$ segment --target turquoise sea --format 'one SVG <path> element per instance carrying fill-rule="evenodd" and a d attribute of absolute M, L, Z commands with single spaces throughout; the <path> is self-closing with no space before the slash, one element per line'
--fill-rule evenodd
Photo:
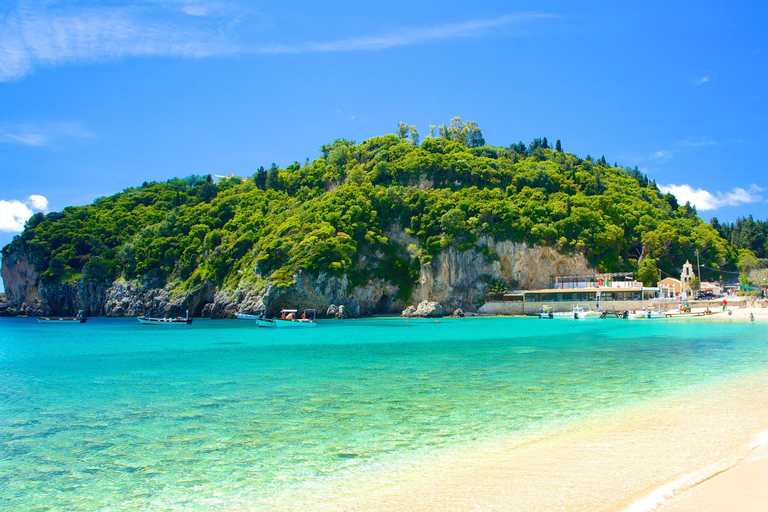
<path fill-rule="evenodd" d="M 571 425 L 608 410 L 660 398 L 766 367 L 768 360 L 768 329 L 764 323 L 660 320 L 620 320 L 554 321 L 529 318 L 489 318 L 417 320 L 390 318 L 321 322 L 317 329 L 257 329 L 251 322 L 195 320 L 192 326 L 142 326 L 134 319 L 91 319 L 84 325 L 38 325 L 34 319 L 0 319 L 0 511 L 259 510 L 331 478 L 346 478 L 473 442 L 520 436 Z"/>

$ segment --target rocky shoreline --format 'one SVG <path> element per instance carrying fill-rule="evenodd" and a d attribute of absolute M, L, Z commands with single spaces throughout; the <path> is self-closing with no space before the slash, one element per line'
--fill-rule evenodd
<path fill-rule="evenodd" d="M 0 269 L 6 292 L 6 300 L 0 310 L 1 316 L 21 316 L 70 315 L 82 309 L 87 316 L 120 317 L 143 316 L 183 316 L 187 310 L 191 316 L 210 318 L 234 318 L 237 313 L 266 312 L 267 316 L 275 316 L 283 308 L 315 309 L 321 318 L 347 318 L 377 315 L 401 315 L 405 317 L 435 317 L 476 313 L 487 298 L 492 285 L 501 283 L 510 288 L 539 288 L 548 286 L 551 274 L 586 273 L 591 269 L 582 254 L 561 254 L 555 248 L 534 246 L 484 237 L 465 252 L 449 246 L 429 262 L 421 264 L 418 279 L 409 289 L 402 289 L 390 280 L 373 278 L 362 284 L 353 284 L 346 275 L 315 274 L 299 269 L 291 286 L 277 287 L 258 274 L 244 276 L 235 286 L 223 286 L 206 281 L 192 289 L 184 288 L 180 282 L 157 283 L 118 279 L 110 283 L 84 277 L 70 283 L 44 284 L 30 256 L 21 251 L 5 254 Z M 408 242 L 392 235 L 393 243 Z"/>

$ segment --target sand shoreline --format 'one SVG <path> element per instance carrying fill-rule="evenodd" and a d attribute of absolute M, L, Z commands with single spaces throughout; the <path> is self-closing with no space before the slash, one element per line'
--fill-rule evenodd
<path fill-rule="evenodd" d="M 672 496 L 694 489 L 703 482 L 748 460 L 757 437 L 768 428 L 768 372 L 761 371 L 656 400 L 603 414 L 572 427 L 557 428 L 532 436 L 530 440 L 496 440 L 405 463 L 397 467 L 380 468 L 367 477 L 326 482 L 290 503 L 273 503 L 272 510 L 343 511 L 497 511 L 644 512 L 655 510 Z"/>

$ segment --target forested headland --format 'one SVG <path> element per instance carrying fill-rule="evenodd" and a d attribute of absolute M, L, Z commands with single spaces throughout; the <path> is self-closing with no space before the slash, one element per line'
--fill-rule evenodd
<path fill-rule="evenodd" d="M 399 299 L 406 302 L 422 268 L 450 247 L 460 252 L 475 248 L 492 261 L 495 254 L 477 242 L 485 237 L 553 248 L 562 254 L 580 254 L 597 270 L 609 272 L 629 271 L 648 284 L 655 284 L 661 274 L 678 275 L 683 263 L 698 249 L 706 279 L 718 279 L 720 270 L 737 271 L 740 259 L 764 258 L 765 246 L 737 243 L 739 226 L 704 223 L 690 204 L 679 204 L 672 194 L 662 194 L 654 182 L 636 169 L 609 164 L 604 158 L 581 157 L 564 151 L 559 140 L 553 145 L 545 138 L 501 147 L 487 145 L 477 124 L 456 119 L 421 139 L 415 129 L 401 123 L 396 133 L 361 141 L 338 139 L 321 147 L 319 158 L 281 168 L 274 164 L 256 169 L 250 177 L 225 179 L 216 185 L 209 174 L 141 184 L 84 206 L 67 207 L 63 211 L 31 216 L 24 231 L 2 250 L 4 260 L 23 253 L 39 275 L 40 287 L 90 281 L 109 283 L 120 279 L 151 287 L 170 287 L 179 292 L 209 285 L 234 288 L 244 281 L 288 289 L 300 274 L 344 277 L 352 287 L 379 279 L 396 285 Z M 516 275 L 488 281 L 488 286 L 516 287 Z"/>

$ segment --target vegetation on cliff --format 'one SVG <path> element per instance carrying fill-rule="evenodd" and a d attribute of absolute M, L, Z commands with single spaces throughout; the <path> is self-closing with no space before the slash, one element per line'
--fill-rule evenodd
<path fill-rule="evenodd" d="M 712 269 L 735 264 L 738 255 L 713 226 L 702 222 L 690 205 L 678 205 L 673 195 L 660 193 L 654 182 L 634 169 L 611 166 L 603 159 L 583 158 L 563 152 L 559 139 L 553 150 L 545 138 L 503 147 L 487 146 L 477 125 L 454 120 L 420 141 L 415 128 L 401 124 L 398 133 L 372 138 L 359 144 L 341 138 L 322 147 L 319 159 L 281 167 L 261 168 L 248 179 L 230 179 L 214 184 L 210 176 L 195 176 L 158 183 L 146 183 L 90 204 L 30 218 L 23 233 L 2 250 L 4 255 L 25 250 L 47 284 L 71 281 L 84 277 L 109 281 L 118 277 L 137 278 L 152 286 L 173 282 L 189 290 L 208 280 L 219 285 L 232 285 L 243 279 L 267 279 L 279 286 L 290 285 L 296 272 L 346 274 L 355 285 L 377 276 L 398 284 L 404 299 L 416 281 L 420 267 L 450 245 L 466 251 L 484 236 L 556 247 L 562 252 L 580 252 L 603 271 L 634 271 L 650 283 L 658 277 L 657 268 L 674 275 L 697 248 L 703 264 Z M 392 233 L 404 230 L 416 242 L 406 246 L 392 242 Z"/>

